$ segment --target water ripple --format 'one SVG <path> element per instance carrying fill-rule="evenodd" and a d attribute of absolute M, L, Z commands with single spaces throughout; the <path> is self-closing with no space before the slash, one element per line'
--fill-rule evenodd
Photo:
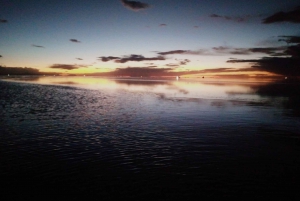
<path fill-rule="evenodd" d="M 0 173 L 2 180 L 9 179 L 7 190 L 15 191 L 8 187 L 17 183 L 41 190 L 46 186 L 51 191 L 55 191 L 59 188 L 78 193 L 95 193 L 106 198 L 122 196 L 130 198 L 140 198 L 151 195 L 157 198 L 163 194 L 170 197 L 180 195 L 186 197 L 200 194 L 213 196 L 220 192 L 234 197 L 234 189 L 240 189 L 242 185 L 246 193 L 263 192 L 266 183 L 271 187 L 264 194 L 290 183 L 296 184 L 299 178 L 298 167 L 300 155 L 299 144 L 294 142 L 299 140 L 299 120 L 282 116 L 280 108 L 274 108 L 272 104 L 243 104 L 230 101 L 196 99 L 170 98 L 150 92 L 134 92 L 123 90 L 109 92 L 61 86 L 49 86 L 0 82 L 1 91 L 0 104 L 0 154 L 1 158 Z M 279 176 L 269 181 L 270 175 Z M 28 184 L 27 180 L 31 178 L 32 184 Z M 282 154 L 277 150 L 283 150 Z"/>

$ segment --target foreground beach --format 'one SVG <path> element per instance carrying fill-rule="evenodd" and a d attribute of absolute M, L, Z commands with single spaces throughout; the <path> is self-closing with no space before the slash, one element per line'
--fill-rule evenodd
<path fill-rule="evenodd" d="M 80 199 L 87 197 L 100 199 L 125 198 L 140 200 L 146 198 L 156 199 L 201 198 L 229 198 L 240 197 L 265 198 L 276 195 L 290 199 L 298 197 L 300 158 L 299 138 L 300 133 L 299 94 L 299 85 L 279 83 L 246 83 L 212 82 L 202 83 L 185 81 L 106 79 L 79 82 L 79 79 L 65 78 L 66 80 L 43 81 L 39 78 L 30 82 L 0 80 L 1 95 L 0 100 L 0 181 L 2 188 L 1 196 L 5 198 L 20 198 L 27 197 L 42 198 L 47 197 Z"/>

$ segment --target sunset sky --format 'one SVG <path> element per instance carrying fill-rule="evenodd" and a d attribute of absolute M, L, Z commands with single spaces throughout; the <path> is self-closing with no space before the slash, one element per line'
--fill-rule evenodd
<path fill-rule="evenodd" d="M 269 72 L 284 75 L 300 75 L 299 67 L 300 27 L 300 3 L 294 0 L 230 0 L 146 0 L 136 1 L 114 0 L 29 0 L 0 0 L 0 65 L 8 67 L 31 67 L 43 72 L 73 73 L 94 73 L 113 72 L 117 74 L 138 76 L 143 75 L 195 75 L 220 73 L 237 74 L 243 73 L 247 74 Z"/>

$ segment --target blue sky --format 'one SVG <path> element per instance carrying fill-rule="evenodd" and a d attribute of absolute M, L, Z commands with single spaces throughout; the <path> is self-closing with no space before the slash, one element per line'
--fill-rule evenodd
<path fill-rule="evenodd" d="M 264 19 L 280 11 L 288 12 L 296 8 L 300 4 L 293 0 L 282 1 L 278 0 L 263 1 L 259 0 L 214 0 L 142 0 L 137 2 L 114 0 L 66 0 L 62 1 L 54 0 L 33 0 L 29 1 L 19 0 L 0 0 L 0 7 L 0 34 L 0 64 L 9 67 L 32 67 L 44 71 L 53 71 L 73 73 L 80 72 L 96 72 L 113 71 L 118 68 L 138 67 L 145 68 L 152 66 L 156 68 L 167 68 L 171 66 L 173 71 L 200 70 L 217 68 L 244 67 L 250 67 L 249 63 L 241 62 L 235 64 L 226 62 L 229 58 L 240 59 L 255 59 L 262 58 L 266 54 L 234 54 L 228 53 L 229 49 L 240 48 L 275 47 L 287 45 L 283 42 L 278 42 L 278 36 L 300 36 L 300 24 L 287 21 L 267 24 L 261 23 Z M 164 60 L 131 60 L 124 63 L 116 62 L 117 59 L 104 62 L 98 57 L 106 57 L 111 56 L 121 58 L 139 55 L 145 58 L 155 58 L 159 56 L 158 52 L 165 52 L 174 50 L 183 50 L 190 51 L 183 54 L 170 54 L 164 55 Z M 217 52 L 213 48 L 224 47 L 222 52 Z M 130 8 L 135 2 L 141 9 Z M 180 61 L 189 60 L 183 66 Z M 69 41 L 74 38 L 76 42 Z M 57 68 L 52 68 L 55 64 Z M 65 66 L 74 66 L 70 68 Z"/>

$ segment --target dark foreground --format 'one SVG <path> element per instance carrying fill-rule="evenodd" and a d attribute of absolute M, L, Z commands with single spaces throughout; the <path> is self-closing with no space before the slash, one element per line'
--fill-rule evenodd
<path fill-rule="evenodd" d="M 146 199 L 159 200 L 223 198 L 269 198 L 280 197 L 289 200 L 300 198 L 300 151 L 298 106 L 291 105 L 287 107 L 276 99 L 276 102 L 230 101 L 220 101 L 193 99 L 171 99 L 159 94 L 121 90 L 115 92 L 83 89 L 64 86 L 51 86 L 6 82 L 0 81 L 0 173 L 1 197 L 7 199 L 44 198 L 73 199 L 83 200 L 87 198 L 100 200 L 121 199 L 141 200 Z"/>

